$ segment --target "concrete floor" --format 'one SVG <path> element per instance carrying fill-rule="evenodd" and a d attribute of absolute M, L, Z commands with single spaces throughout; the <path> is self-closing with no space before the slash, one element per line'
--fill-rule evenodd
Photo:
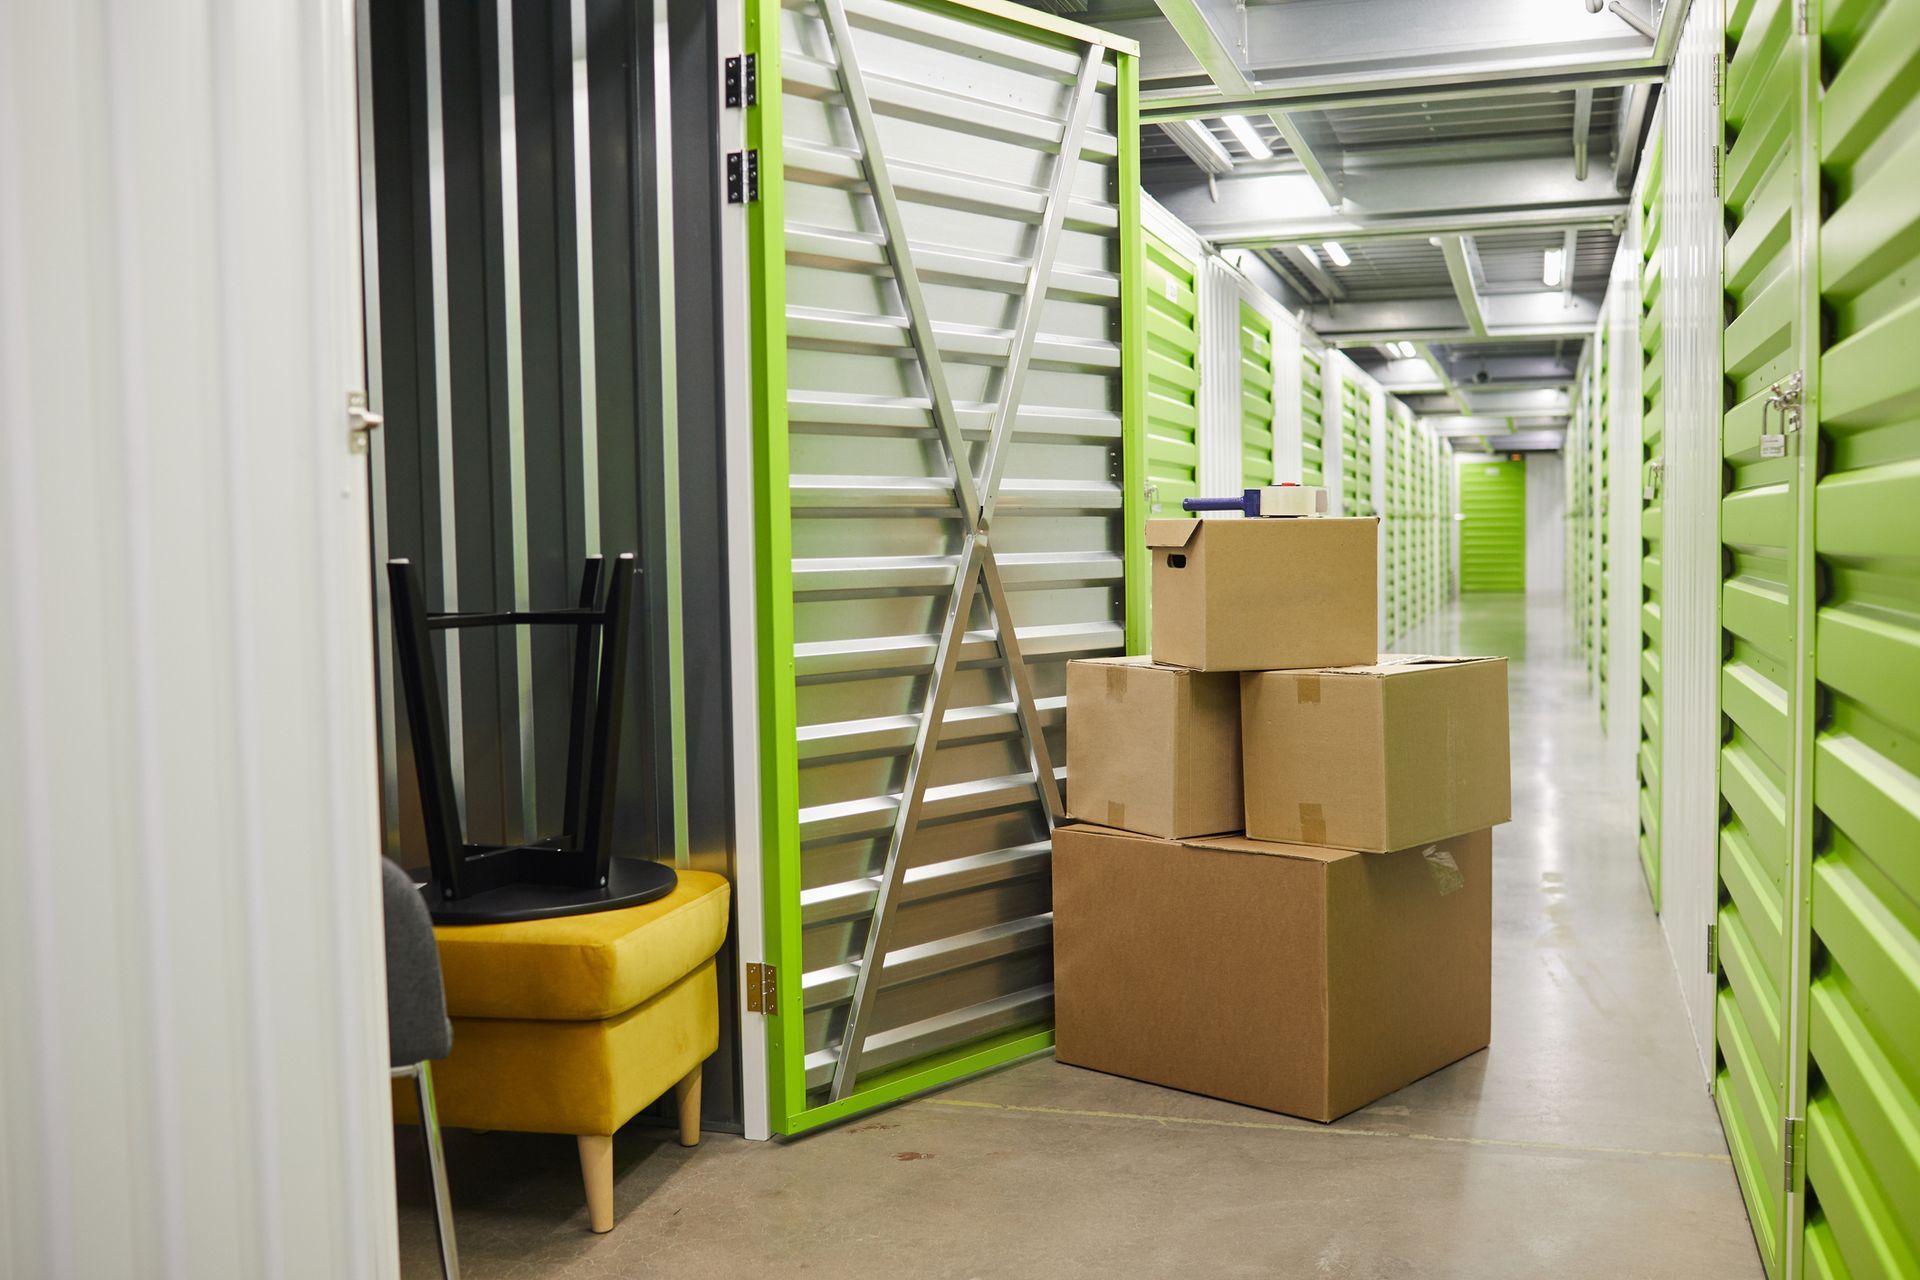
<path fill-rule="evenodd" d="M 618 1227 L 606 1237 L 588 1234 L 572 1142 L 530 1135 L 450 1133 L 448 1151 L 462 1260 L 468 1277 L 831 1275 L 835 1277 L 1171 1276 L 1494 1277 L 1744 1277 L 1762 1274 L 1661 932 L 1649 909 L 1634 849 L 1634 798 L 1599 783 L 1601 738 L 1558 601 L 1481 596 L 1443 618 L 1418 647 L 1511 656 L 1515 821 L 1496 831 L 1493 1047 L 1326 1127 L 1037 1059 L 798 1141 L 754 1144 L 716 1134 L 686 1152 L 663 1131 L 630 1126 L 616 1141 Z M 404 1273 L 438 1274 L 423 1179 L 409 1129 L 399 1155 Z"/>

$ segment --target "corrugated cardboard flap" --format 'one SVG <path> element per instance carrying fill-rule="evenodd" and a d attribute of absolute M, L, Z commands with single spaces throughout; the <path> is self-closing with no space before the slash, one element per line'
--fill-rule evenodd
<path fill-rule="evenodd" d="M 1186 546 L 1198 532 L 1203 522 L 1197 519 L 1156 519 L 1146 522 L 1145 543 L 1150 548 L 1174 548 Z"/>
<path fill-rule="evenodd" d="M 1243 835 L 1234 834 L 1190 839 L 1181 842 L 1186 846 L 1224 852 L 1248 853 L 1326 863 L 1338 862 L 1347 858 L 1369 856 L 1354 850 L 1256 840 Z"/>
<path fill-rule="evenodd" d="M 1381 654 L 1374 663 L 1335 667 L 1312 668 L 1286 674 L 1303 674 L 1368 678 L 1379 678 L 1407 671 L 1439 667 L 1457 666 L 1506 660 L 1497 656 L 1453 656 L 1390 654 Z"/>

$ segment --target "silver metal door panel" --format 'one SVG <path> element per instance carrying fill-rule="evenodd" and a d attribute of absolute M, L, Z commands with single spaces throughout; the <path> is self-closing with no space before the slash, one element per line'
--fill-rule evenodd
<path fill-rule="evenodd" d="M 869 986 L 858 1067 L 834 1079 L 874 922 L 950 598 L 967 565 L 968 532 L 904 298 L 894 279 L 884 218 L 865 178 L 864 147 L 883 155 L 970 470 L 986 497 L 989 436 L 1085 55 L 887 0 L 845 2 L 859 80 L 871 105 L 874 137 L 862 138 L 842 91 L 842 58 L 819 0 L 783 8 L 782 87 L 794 623 L 798 734 L 803 1048 L 809 1106 L 849 1091 L 859 1077 L 999 1031 L 1046 1023 L 1051 1017 L 1049 826 L 998 643 L 988 587 L 1000 583 L 1026 663 L 1033 716 L 1057 780 L 1064 772 L 1064 660 L 1121 650 L 1125 612 L 1121 466 L 1119 294 L 1114 67 L 1104 60 L 1091 78 L 1097 94 L 1071 153 L 1064 211 L 987 534 L 994 562 L 963 621 L 935 744 L 924 755 L 918 823 L 900 843 L 883 946 Z"/>

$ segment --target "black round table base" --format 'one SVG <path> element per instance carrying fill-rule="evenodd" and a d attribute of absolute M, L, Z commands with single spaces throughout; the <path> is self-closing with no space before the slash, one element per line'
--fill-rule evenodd
<path fill-rule="evenodd" d="M 531 883 L 514 883 L 457 900 L 444 899 L 438 881 L 430 879 L 422 892 L 434 924 L 461 925 L 526 921 L 603 911 L 639 905 L 664 897 L 673 890 L 678 880 L 673 867 L 640 859 L 616 857 L 610 860 L 607 886 L 589 889 Z"/>

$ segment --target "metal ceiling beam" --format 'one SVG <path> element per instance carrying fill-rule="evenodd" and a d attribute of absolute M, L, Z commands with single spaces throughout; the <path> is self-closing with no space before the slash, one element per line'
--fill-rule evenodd
<path fill-rule="evenodd" d="M 1574 90 L 1574 112 L 1572 135 L 1575 179 L 1584 181 L 1588 175 L 1589 163 L 1589 144 L 1594 96 L 1594 91 L 1590 86 Z"/>
<path fill-rule="evenodd" d="M 1163 16 L 1223 96 L 1244 97 L 1257 91 L 1247 75 L 1234 29 L 1244 23 L 1244 11 L 1221 0 L 1155 0 Z M 1328 130 L 1301 125 L 1280 109 L 1267 113 L 1284 141 L 1330 206 L 1338 207 L 1342 199 L 1338 177 L 1337 144 Z"/>
<path fill-rule="evenodd" d="M 1651 85 L 1632 85 L 1624 87 L 1616 118 L 1614 145 L 1613 176 L 1616 189 L 1624 192 L 1632 186 L 1648 116 L 1655 93 Z"/>
<path fill-rule="evenodd" d="M 1430 343 L 1422 341 L 1417 341 L 1412 343 L 1417 355 L 1431 367 L 1440 380 L 1444 390 L 1455 406 L 1463 412 L 1467 407 L 1444 361 L 1435 354 Z"/>
<path fill-rule="evenodd" d="M 1488 330 L 1481 299 L 1469 257 L 1470 238 L 1463 236 L 1446 236 L 1439 239 L 1459 306 L 1467 326 L 1474 336 L 1485 336 Z"/>
<path fill-rule="evenodd" d="M 1231 172 L 1234 167 L 1233 158 L 1205 125 L 1196 119 L 1163 122 L 1159 126 L 1164 134 L 1204 173 L 1215 175 Z"/>
<path fill-rule="evenodd" d="M 1295 244 L 1274 245 L 1272 251 L 1282 256 L 1293 269 L 1308 280 L 1324 297 L 1334 301 L 1345 300 L 1346 291 L 1343 286 Z"/>
<path fill-rule="evenodd" d="M 1584 182 L 1573 178 L 1562 155 L 1520 158 L 1489 157 L 1346 172 L 1343 179 L 1344 203 L 1331 211 L 1317 185 L 1301 174 L 1239 172 L 1210 181 L 1199 174 L 1172 178 L 1156 169 L 1149 189 L 1170 213 L 1216 244 L 1250 246 L 1323 241 L 1462 235 L 1548 228 L 1608 226 L 1627 215 L 1629 205 L 1605 175 L 1591 175 Z"/>
<path fill-rule="evenodd" d="M 1463 79 L 1377 75 L 1330 83 L 1283 82 L 1266 84 L 1239 96 L 1187 87 L 1142 88 L 1140 108 L 1142 121 L 1157 123 L 1164 120 L 1280 110 L 1332 111 L 1575 90 L 1661 83 L 1666 78 L 1663 66 L 1636 62 L 1628 66 L 1597 68 L 1589 64 Z"/>

